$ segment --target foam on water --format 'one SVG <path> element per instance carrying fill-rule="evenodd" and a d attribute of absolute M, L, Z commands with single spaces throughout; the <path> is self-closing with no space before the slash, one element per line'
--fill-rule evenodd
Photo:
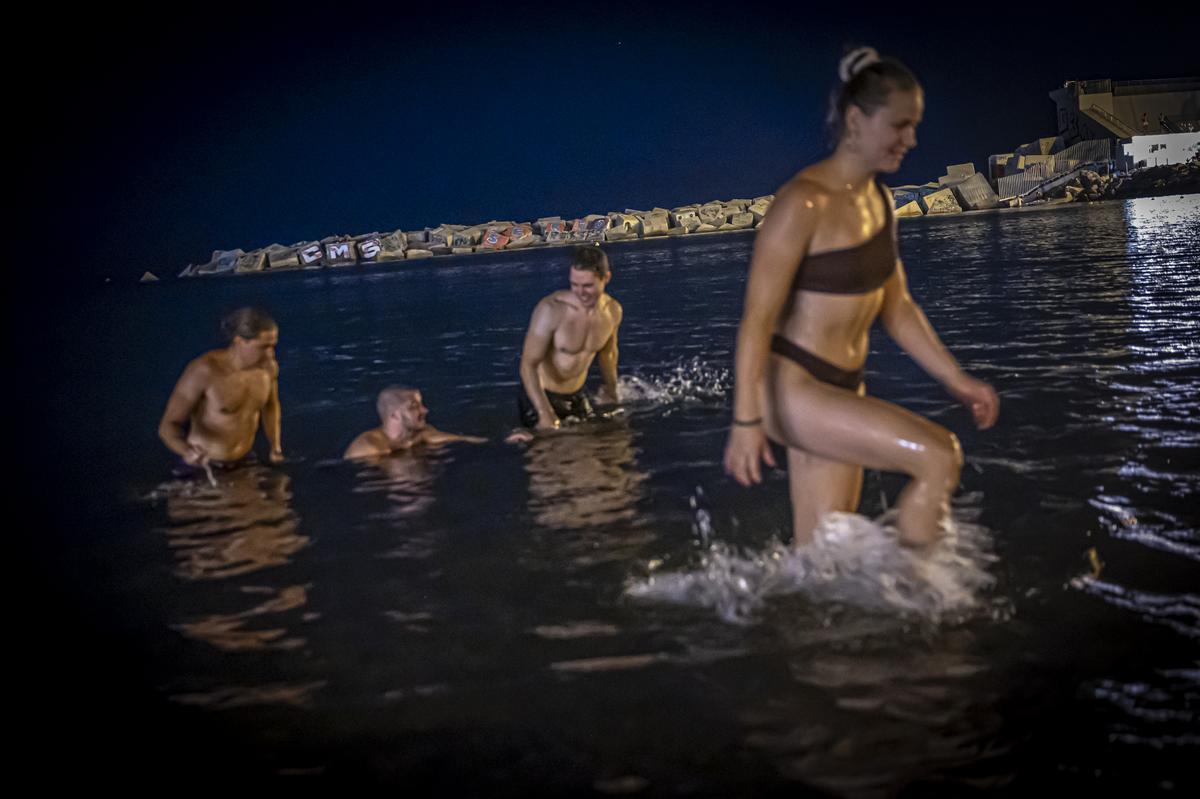
<path fill-rule="evenodd" d="M 658 405 L 684 401 L 710 401 L 723 399 L 732 387 L 732 379 L 728 369 L 711 367 L 698 356 L 666 367 L 663 371 L 641 372 L 621 377 L 618 384 L 621 398 L 624 402 L 643 403 Z"/>
<path fill-rule="evenodd" d="M 751 623 L 770 596 L 799 593 L 817 602 L 837 602 L 876 612 L 909 614 L 933 622 L 973 612 L 982 605 L 981 593 L 995 582 L 985 567 L 995 560 L 986 528 L 961 519 L 949 521 L 943 539 L 927 553 L 900 546 L 893 524 L 894 511 L 875 520 L 853 513 L 830 513 L 821 521 L 812 544 L 793 548 L 774 539 L 762 550 L 743 550 L 722 541 L 709 541 L 707 514 L 702 510 L 697 513 L 703 548 L 698 567 L 680 572 L 657 573 L 628 582 L 624 594 L 635 599 L 712 608 L 726 623 Z"/>

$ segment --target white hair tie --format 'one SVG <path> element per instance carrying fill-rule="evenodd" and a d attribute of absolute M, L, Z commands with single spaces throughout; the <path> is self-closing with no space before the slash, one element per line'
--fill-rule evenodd
<path fill-rule="evenodd" d="M 881 60 L 878 54 L 873 48 L 864 46 L 854 50 L 841 59 L 839 66 L 839 75 L 843 83 L 847 83 L 859 72 L 864 68 Z"/>

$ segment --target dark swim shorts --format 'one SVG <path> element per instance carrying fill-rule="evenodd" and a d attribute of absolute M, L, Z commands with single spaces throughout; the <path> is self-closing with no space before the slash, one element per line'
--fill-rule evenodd
<path fill-rule="evenodd" d="M 580 420 L 589 419 L 597 415 L 583 389 L 571 394 L 564 394 L 548 391 L 544 392 L 552 408 L 560 420 L 566 421 L 570 417 Z M 528 398 L 526 393 L 522 388 L 518 397 L 518 408 L 521 424 L 528 428 L 535 428 L 538 421 L 538 412 Z"/>
<path fill-rule="evenodd" d="M 207 472 L 203 466 L 189 464 L 180 456 L 171 468 L 171 476 L 177 479 L 207 479 Z M 210 460 L 208 464 L 214 473 L 219 472 L 227 472 L 245 466 L 257 464 L 258 460 L 255 454 L 252 452 L 235 461 L 224 461 Z"/>

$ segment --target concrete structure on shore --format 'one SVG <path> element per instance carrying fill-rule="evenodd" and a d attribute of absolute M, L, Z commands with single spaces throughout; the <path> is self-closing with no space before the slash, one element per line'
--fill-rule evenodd
<path fill-rule="evenodd" d="M 947 165 L 945 175 L 927 183 L 893 188 L 896 216 L 942 215 L 1043 201 L 1047 198 L 1098 199 L 1177 191 L 1193 191 L 1200 176 L 1200 160 L 1181 165 L 1200 150 L 1200 77 L 1142 81 L 1069 81 L 1049 95 L 1058 107 L 1059 133 L 1018 146 L 1011 152 L 989 156 L 986 174 L 979 174 L 972 163 Z M 767 195 L 752 199 L 715 200 L 665 209 L 611 211 L 574 218 L 542 217 L 533 222 L 493 221 L 474 225 L 448 224 L 416 230 L 329 237 L 287 245 L 274 244 L 255 250 L 214 251 L 208 264 L 187 267 L 180 276 L 344 267 L 537 246 L 550 246 L 753 229 L 760 225 L 775 196 Z M 1112 171 L 1171 165 L 1170 169 L 1111 179 Z"/>
<path fill-rule="evenodd" d="M 1018 204 L 1031 198 L 1049 196 L 1072 181 L 1077 188 L 1083 188 L 1077 178 L 1084 172 L 1107 174 L 1158 165 L 1177 164 L 1187 161 L 1194 149 L 1193 131 L 1200 131 L 1200 77 L 1155 80 L 1115 81 L 1109 79 L 1081 81 L 1069 80 L 1048 95 L 1056 104 L 1058 134 L 1025 144 L 1008 153 L 994 154 L 988 158 L 988 177 L 1002 202 Z M 1087 197 L 1095 192 L 1078 191 L 1070 197 Z"/>
<path fill-rule="evenodd" d="M 518 246 L 564 246 L 586 241 L 615 241 L 744 230 L 759 227 L 773 197 L 757 197 L 744 211 L 737 210 L 748 201 L 735 201 L 631 213 L 622 212 L 565 220 L 559 217 L 542 217 L 534 224 L 495 222 L 475 226 L 443 225 L 438 228 L 331 238 L 324 242 L 301 242 L 287 247 L 277 244 L 247 253 L 240 250 L 214 251 L 208 264 L 187 267 L 179 277 L 234 273 L 346 267 L 513 249 L 514 236 Z M 1125 176 L 1102 175 L 1091 169 L 1080 169 L 1038 186 L 1033 192 L 1012 202 L 998 200 L 984 176 L 959 165 L 935 182 L 897 187 L 892 191 L 897 217 L 946 215 L 975 210 L 1058 200 L 1094 200 L 1200 192 L 1200 156 L 1186 163 L 1146 168 Z M 707 222 L 702 222 L 697 209 L 706 208 Z"/>
<path fill-rule="evenodd" d="M 1049 93 L 1057 108 L 1058 135 L 1066 146 L 1085 140 L 1108 139 L 1128 139 L 1143 135 L 1200 131 L 1200 76 L 1168 79 L 1124 81 L 1102 80 L 1066 81 L 1062 87 Z"/>

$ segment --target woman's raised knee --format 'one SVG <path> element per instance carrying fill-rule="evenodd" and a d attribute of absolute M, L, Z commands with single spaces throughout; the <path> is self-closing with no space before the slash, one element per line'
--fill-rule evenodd
<path fill-rule="evenodd" d="M 956 436 L 951 432 L 939 427 L 937 433 L 927 442 L 923 444 L 919 460 L 917 478 L 957 484 L 963 463 L 962 449 Z"/>

